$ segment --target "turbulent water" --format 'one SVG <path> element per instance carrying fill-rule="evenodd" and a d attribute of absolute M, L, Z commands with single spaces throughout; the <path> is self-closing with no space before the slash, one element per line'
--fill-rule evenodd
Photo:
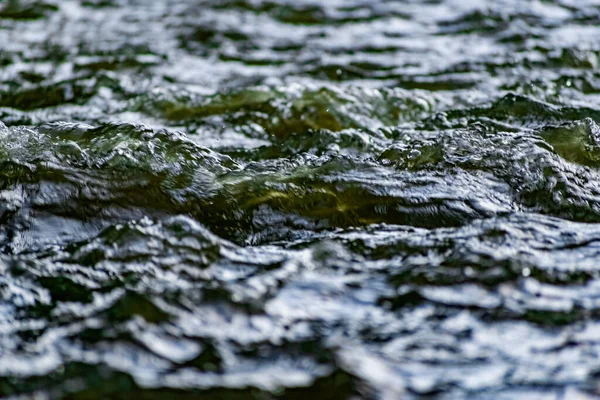
<path fill-rule="evenodd" d="M 404 0 L 195 0 L 4 0 L 0 8 L 0 397 L 48 399 L 311 399 L 592 399 L 600 395 L 600 2 L 596 0 Z"/>

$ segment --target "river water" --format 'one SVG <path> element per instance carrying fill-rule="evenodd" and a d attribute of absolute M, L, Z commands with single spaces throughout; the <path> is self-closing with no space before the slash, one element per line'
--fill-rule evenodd
<path fill-rule="evenodd" d="M 0 397 L 48 399 L 308 399 L 593 399 L 600 395 L 600 115 L 600 0 L 380 0 L 39 0 L 4 0 L 0 8 Z"/>

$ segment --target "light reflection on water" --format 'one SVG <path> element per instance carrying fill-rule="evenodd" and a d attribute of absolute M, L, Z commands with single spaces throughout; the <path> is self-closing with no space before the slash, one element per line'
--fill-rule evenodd
<path fill-rule="evenodd" d="M 599 137 L 600 103 L 599 44 L 600 3 L 596 1 L 304 1 L 220 0 L 216 1 L 14 0 L 0 5 L 0 218 L 0 393 L 5 397 L 37 394 L 42 398 L 309 398 L 528 398 L 594 398 L 600 394 L 597 384 L 600 234 Z"/>

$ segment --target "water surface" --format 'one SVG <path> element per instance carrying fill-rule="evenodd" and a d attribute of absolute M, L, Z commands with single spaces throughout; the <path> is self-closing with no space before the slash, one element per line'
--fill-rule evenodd
<path fill-rule="evenodd" d="M 596 0 L 499 1 L 235 0 L 6 0 L 0 4 L 0 395 L 7 398 L 126 399 L 307 399 L 593 399 L 600 394 L 600 2 Z"/>

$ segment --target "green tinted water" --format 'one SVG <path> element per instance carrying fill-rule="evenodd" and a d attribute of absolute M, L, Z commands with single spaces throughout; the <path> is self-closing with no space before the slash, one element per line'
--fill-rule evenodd
<path fill-rule="evenodd" d="M 0 396 L 10 398 L 46 398 L 321 399 L 473 398 L 477 399 L 596 398 L 600 366 L 600 147 L 600 3 L 595 0 L 515 1 L 441 1 L 83 0 L 46 1 L 8 0 L 0 3 Z"/>

